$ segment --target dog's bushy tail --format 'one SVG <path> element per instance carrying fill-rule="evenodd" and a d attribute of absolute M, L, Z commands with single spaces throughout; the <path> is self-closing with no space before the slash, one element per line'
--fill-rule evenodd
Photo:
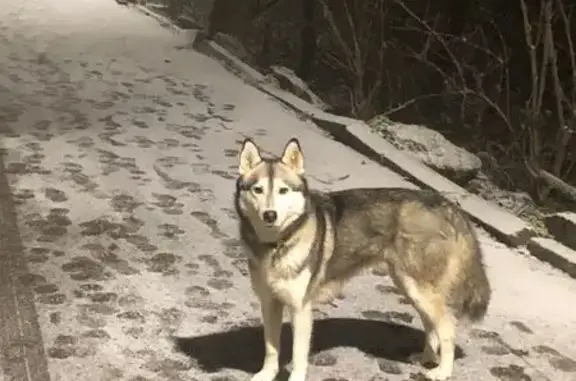
<path fill-rule="evenodd" d="M 464 317 L 468 319 L 472 322 L 478 322 L 483 320 L 487 312 L 491 297 L 492 292 L 483 263 L 481 250 L 476 239 L 474 241 L 475 258 L 470 265 L 466 278 L 464 279 L 465 287 L 465 293 L 463 296 L 460 314 Z"/>

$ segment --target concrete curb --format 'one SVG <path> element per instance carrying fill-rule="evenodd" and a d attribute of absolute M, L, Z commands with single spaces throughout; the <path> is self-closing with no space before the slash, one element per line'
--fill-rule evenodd
<path fill-rule="evenodd" d="M 425 165 L 398 150 L 382 138 L 372 132 L 369 126 L 362 121 L 346 117 L 337 116 L 321 110 L 294 95 L 267 82 L 265 76 L 236 57 L 214 41 L 205 40 L 197 44 L 193 44 L 198 51 L 212 57 L 250 84 L 288 106 L 293 110 L 310 118 L 321 128 L 331 134 L 335 139 L 379 163 L 389 167 L 421 187 L 435 190 L 452 200 L 457 202 L 470 217 L 503 243 L 516 247 L 526 245 L 530 253 L 541 260 L 545 261 L 576 278 L 576 252 L 552 239 L 537 237 L 534 229 L 526 222 L 516 216 L 473 194 L 447 179 Z M 165 22 L 165 18 L 159 14 L 158 18 Z M 145 14 L 152 14 L 154 11 L 146 10 Z"/>
<path fill-rule="evenodd" d="M 576 213 L 572 212 L 563 212 L 561 213 L 555 213 L 550 215 L 545 218 L 545 222 L 549 232 L 560 242 L 564 245 L 576 251 Z"/>
<path fill-rule="evenodd" d="M 540 237 L 536 237 L 529 240 L 527 247 L 530 253 L 537 258 L 550 264 L 554 267 L 563 271 L 572 277 L 576 279 L 576 252 L 568 247 L 552 239 Z"/>
<path fill-rule="evenodd" d="M 174 31 L 178 33 L 185 30 L 177 25 L 170 19 L 154 11 L 143 5 L 135 3 L 127 4 L 127 6 L 131 7 L 148 16 L 153 18 L 160 23 L 161 26 Z"/>

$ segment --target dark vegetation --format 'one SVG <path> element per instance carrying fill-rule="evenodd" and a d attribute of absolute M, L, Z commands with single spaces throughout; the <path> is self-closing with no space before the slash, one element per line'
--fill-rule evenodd
<path fill-rule="evenodd" d="M 234 36 L 249 54 L 244 58 L 264 72 L 272 64 L 293 68 L 332 108 L 332 112 L 366 120 L 378 115 L 385 115 L 396 121 L 421 124 L 439 131 L 454 143 L 480 155 L 490 177 L 503 189 L 528 191 L 540 204 L 551 205 L 561 200 L 566 210 L 574 207 L 576 200 L 576 18 L 576 2 L 569 0 L 241 0 L 163 0 L 172 18 L 192 18 L 211 35 L 221 33 Z"/>

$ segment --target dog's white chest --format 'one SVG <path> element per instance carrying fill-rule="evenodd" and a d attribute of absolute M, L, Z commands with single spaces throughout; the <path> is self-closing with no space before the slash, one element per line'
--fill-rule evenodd
<path fill-rule="evenodd" d="M 280 300 L 286 305 L 297 307 L 302 306 L 307 294 L 312 272 L 307 263 L 308 261 L 307 256 L 309 255 L 308 248 L 304 246 L 304 250 L 293 249 L 277 260 L 267 260 L 260 264 L 259 268 L 256 272 L 257 278 L 254 286 L 267 293 L 270 293 Z"/>

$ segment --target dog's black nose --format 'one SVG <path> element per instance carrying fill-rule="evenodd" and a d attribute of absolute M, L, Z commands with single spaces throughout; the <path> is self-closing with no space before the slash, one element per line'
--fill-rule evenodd
<path fill-rule="evenodd" d="M 273 210 L 268 210 L 263 213 L 263 220 L 268 223 L 274 223 L 277 219 L 277 212 Z"/>

